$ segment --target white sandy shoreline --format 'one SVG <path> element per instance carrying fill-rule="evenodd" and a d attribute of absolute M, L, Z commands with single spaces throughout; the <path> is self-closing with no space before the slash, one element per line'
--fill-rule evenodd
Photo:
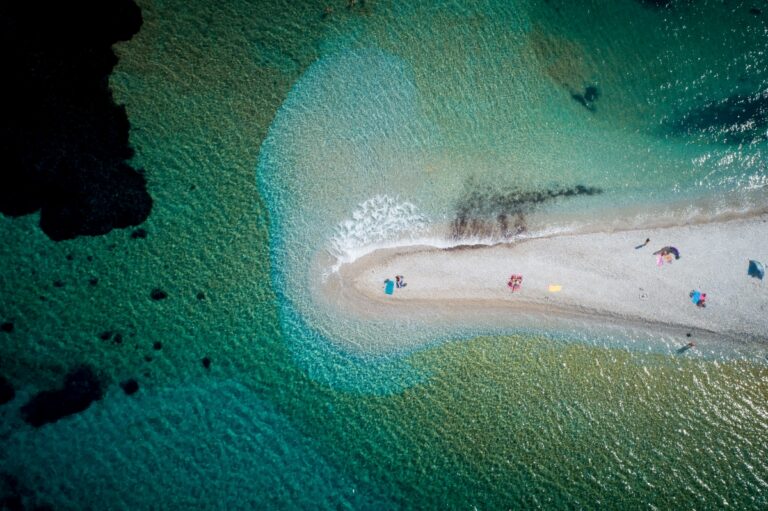
<path fill-rule="evenodd" d="M 600 327 L 617 332 L 635 329 L 664 332 L 683 339 L 688 331 L 699 341 L 704 338 L 768 347 L 768 290 L 765 282 L 746 276 L 748 258 L 768 262 L 768 214 L 747 219 L 645 230 L 554 236 L 505 245 L 443 249 L 420 247 L 378 250 L 344 266 L 320 288 L 317 299 L 344 315 L 365 319 L 485 328 L 557 330 Z M 666 245 L 677 246 L 683 257 L 659 268 L 652 253 Z M 383 293 L 383 280 L 402 273 L 409 285 L 390 296 Z M 690 301 L 689 292 L 695 288 L 708 293 L 707 307 L 701 310 Z M 522 290 L 513 294 L 505 283 L 513 272 L 524 276 Z M 560 293 L 547 291 L 550 284 L 562 285 Z M 645 248 L 634 249 L 648 237 L 652 240 Z M 388 351 L 398 346 L 386 346 L 372 351 Z"/>

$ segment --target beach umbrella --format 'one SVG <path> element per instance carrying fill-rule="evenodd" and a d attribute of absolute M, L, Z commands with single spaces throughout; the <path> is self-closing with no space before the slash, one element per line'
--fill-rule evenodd
<path fill-rule="evenodd" d="M 765 273 L 764 265 L 757 261 L 753 260 L 749 260 L 748 275 L 763 280 Z"/>

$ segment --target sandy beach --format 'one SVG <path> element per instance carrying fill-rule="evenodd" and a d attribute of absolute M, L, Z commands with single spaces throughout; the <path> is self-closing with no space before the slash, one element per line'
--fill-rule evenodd
<path fill-rule="evenodd" d="M 682 340 L 691 332 L 694 339 L 744 344 L 763 349 L 768 341 L 768 298 L 766 282 L 747 276 L 748 259 L 768 261 L 768 215 L 753 218 L 667 228 L 547 237 L 503 245 L 446 249 L 425 247 L 379 250 L 342 267 L 322 288 L 323 301 L 343 314 L 365 319 L 390 319 L 403 323 L 414 322 L 453 327 L 552 329 L 596 328 L 616 332 L 641 330 L 669 334 Z M 679 248 L 681 258 L 659 266 L 654 252 L 665 246 Z M 403 274 L 408 285 L 388 296 L 383 289 L 383 280 Z M 707 293 L 706 308 L 694 306 L 688 294 L 695 289 Z M 506 285 L 511 274 L 523 275 L 522 287 L 515 293 Z M 550 285 L 561 286 L 559 291 L 550 291 Z M 647 246 L 634 248 L 649 238 Z"/>

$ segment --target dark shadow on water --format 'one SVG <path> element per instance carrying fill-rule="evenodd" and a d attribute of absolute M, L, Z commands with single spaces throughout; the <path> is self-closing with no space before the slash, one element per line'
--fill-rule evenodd
<path fill-rule="evenodd" d="M 733 95 L 719 100 L 709 101 L 678 116 L 666 122 L 666 130 L 675 135 L 693 136 L 708 142 L 735 145 L 756 142 L 764 140 L 768 137 L 768 91 L 762 91 L 756 94 L 748 95 Z"/>

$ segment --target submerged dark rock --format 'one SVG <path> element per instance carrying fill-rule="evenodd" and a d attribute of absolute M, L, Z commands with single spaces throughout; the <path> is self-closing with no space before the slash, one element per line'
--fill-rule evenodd
<path fill-rule="evenodd" d="M 5 333 L 12 333 L 14 330 L 14 323 L 9 321 L 10 322 L 3 322 L 0 326 L 0 331 L 4 332 Z"/>
<path fill-rule="evenodd" d="M 108 340 L 112 337 L 113 333 L 112 331 L 104 331 L 98 335 L 101 340 Z"/>
<path fill-rule="evenodd" d="M 126 395 L 131 395 L 135 393 L 139 390 L 139 383 L 134 379 L 132 378 L 127 380 L 120 383 L 120 385 Z"/>
<path fill-rule="evenodd" d="M 202 365 L 205 367 L 203 368 L 209 369 L 211 365 L 211 359 L 208 357 L 204 357 L 202 360 Z"/>
<path fill-rule="evenodd" d="M 162 300 L 166 298 L 168 296 L 166 292 L 158 288 L 156 288 L 151 291 L 150 296 L 153 300 Z"/>
<path fill-rule="evenodd" d="M 200 300 L 205 300 L 206 296 L 205 293 L 201 292 L 198 292 L 196 296 L 197 299 Z"/>
<path fill-rule="evenodd" d="M 161 350 L 162 348 L 162 343 L 158 341 L 157 341 L 153 343 L 153 349 L 156 350 Z"/>
<path fill-rule="evenodd" d="M 0 376 L 0 405 L 7 403 L 13 400 L 15 396 L 15 390 L 10 381 L 3 376 Z"/>
<path fill-rule="evenodd" d="M 26 404 L 21 409 L 21 414 L 24 421 L 35 427 L 39 427 L 45 424 L 55 422 L 64 417 L 86 410 L 92 402 L 101 399 L 103 395 L 102 384 L 93 369 L 88 366 L 81 366 L 66 375 L 63 388 L 39 392 Z"/>
<path fill-rule="evenodd" d="M 76 2 L 5 2 L 0 9 L 0 43 L 4 51 L 4 81 L 7 100 L 0 122 L 0 155 L 3 171 L 0 175 L 0 213 L 10 216 L 27 215 L 40 209 L 40 227 L 50 238 L 57 241 L 84 235 L 102 235 L 113 229 L 141 224 L 149 215 L 152 205 L 144 176 L 125 162 L 134 154 L 128 143 L 129 125 L 124 107 L 114 103 L 107 79 L 117 61 L 112 44 L 129 38 L 139 30 L 142 22 L 141 11 L 132 0 L 85 0 Z"/>
<path fill-rule="evenodd" d="M 53 286 L 57 288 L 61 288 L 65 285 L 63 281 L 61 280 L 57 280 L 53 282 Z"/>
<path fill-rule="evenodd" d="M 750 14 L 756 15 L 760 15 L 762 14 L 762 10 L 754 7 L 749 10 Z"/>
<path fill-rule="evenodd" d="M 92 277 L 94 278 L 90 278 L 89 281 L 88 280 L 90 286 L 95 286 L 97 285 L 99 281 L 98 278 Z"/>

